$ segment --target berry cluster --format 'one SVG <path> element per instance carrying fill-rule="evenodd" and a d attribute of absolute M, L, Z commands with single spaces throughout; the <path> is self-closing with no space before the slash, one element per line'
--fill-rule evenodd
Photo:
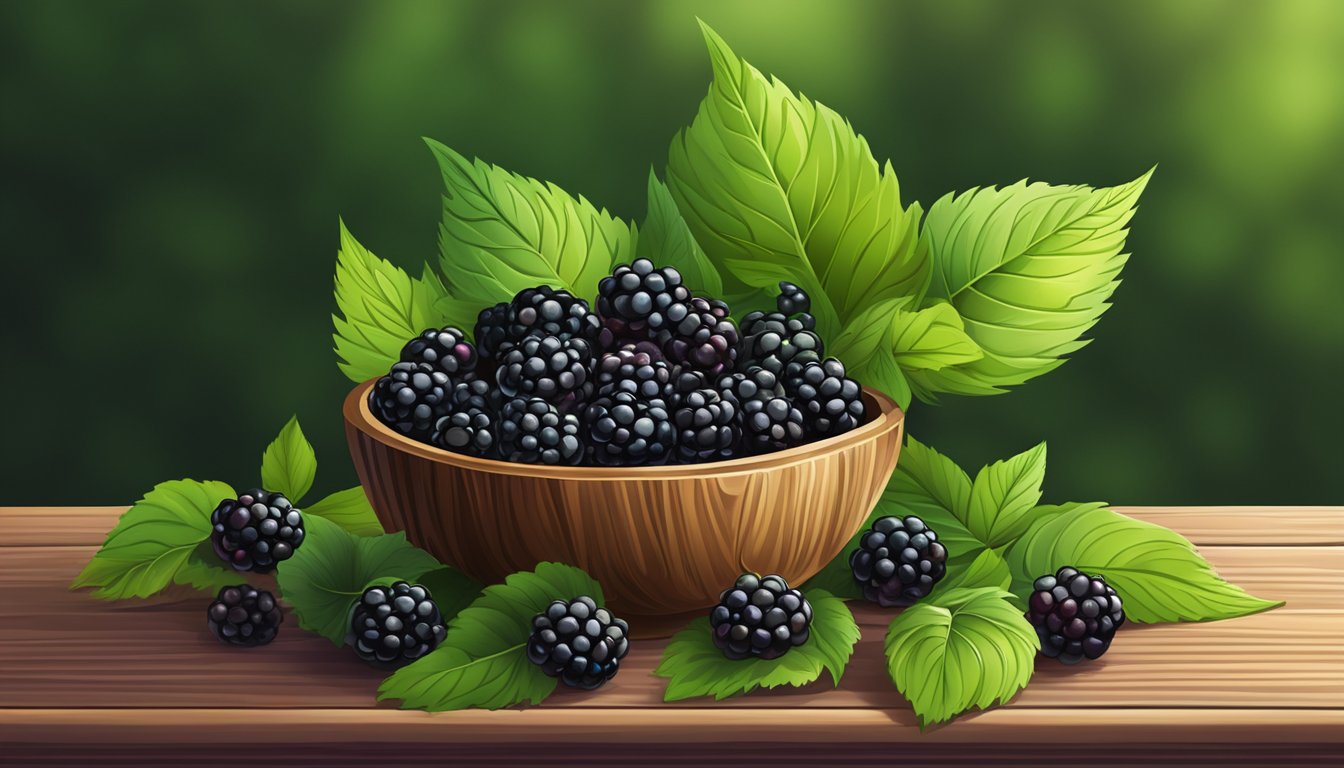
<path fill-rule="evenodd" d="M 735 323 L 725 302 L 691 294 L 677 270 L 640 259 L 617 268 L 597 286 L 596 310 L 568 292 L 544 286 L 523 290 L 510 300 L 481 310 L 474 330 L 475 346 L 459 328 L 428 329 L 405 345 L 398 361 L 371 389 L 368 402 L 373 415 L 400 434 L 452 451 L 492 459 L 539 464 L 624 466 L 710 462 L 782 450 L 852 430 L 866 419 L 860 386 L 836 358 L 826 358 L 807 294 L 793 283 L 780 282 L 775 312 L 752 312 Z"/>

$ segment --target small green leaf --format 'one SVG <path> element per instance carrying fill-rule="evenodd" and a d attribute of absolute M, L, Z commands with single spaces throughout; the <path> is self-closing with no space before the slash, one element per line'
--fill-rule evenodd
<path fill-rule="evenodd" d="M 443 566 L 420 575 L 414 582 L 427 589 L 439 608 L 445 622 L 449 621 L 473 602 L 482 593 L 482 585 L 451 566 Z"/>
<path fill-rule="evenodd" d="M 761 688 L 808 685 L 821 677 L 823 672 L 828 672 L 834 685 L 838 684 L 860 635 L 858 625 L 843 601 L 821 590 L 811 590 L 806 595 L 813 608 L 813 621 L 807 642 L 772 660 L 751 659 L 730 660 L 715 646 L 707 617 L 696 619 L 670 641 L 654 674 L 669 679 L 664 698 L 666 702 L 709 695 L 719 700 Z"/>
<path fill-rule="evenodd" d="M 306 536 L 303 544 L 295 549 L 293 556 L 278 565 L 277 582 L 285 599 L 292 607 L 301 627 L 322 635 L 338 646 L 346 641 L 350 607 L 369 584 L 381 579 L 415 581 L 420 575 L 441 566 L 433 557 L 409 544 L 402 533 L 366 537 L 353 535 L 338 525 L 319 516 L 305 517 Z"/>
<path fill-rule="evenodd" d="M 723 280 L 716 267 L 710 262 L 692 235 L 666 186 L 659 180 L 651 169 L 648 182 L 648 210 L 643 227 L 639 234 L 636 251 L 637 257 L 646 258 L 659 267 L 672 266 L 682 274 L 683 282 L 693 293 L 719 298 L 724 296 Z"/>
<path fill-rule="evenodd" d="M 983 356 L 983 352 L 966 333 L 962 320 L 954 307 L 947 303 L 939 302 L 918 311 L 895 310 L 890 320 L 891 332 L 889 347 L 898 364 L 904 369 L 936 370 L 949 366 L 973 362 Z"/>
<path fill-rule="evenodd" d="M 983 588 L 990 587 L 1001 590 L 1007 590 L 1011 584 L 1012 576 L 1006 561 L 998 551 L 991 549 L 984 549 L 972 558 L 965 555 L 958 559 L 962 562 L 949 561 L 947 568 L 947 575 L 942 582 L 938 583 L 928 599 L 935 604 L 940 604 L 943 596 L 958 590 Z"/>
<path fill-rule="evenodd" d="M 236 585 L 246 581 L 246 575 L 237 571 L 222 561 L 215 552 L 210 541 L 206 540 L 197 545 L 188 556 L 186 560 L 177 570 L 173 577 L 173 583 L 190 586 L 196 589 L 216 592 L 223 587 Z"/>
<path fill-rule="evenodd" d="M 1284 603 L 1261 599 L 1222 579 L 1188 540 L 1167 528 L 1130 518 L 1108 509 L 1081 505 L 1072 511 L 1048 516 L 1033 526 L 1006 552 L 1017 593 L 1024 596 L 1029 590 L 1030 582 L 1041 575 L 1054 574 L 1060 567 L 1071 566 L 1089 574 L 1101 576 L 1120 594 L 1127 618 L 1139 623 L 1214 620 L 1242 616 L 1280 606 Z"/>
<path fill-rule="evenodd" d="M 283 493 L 296 506 L 311 488 L 317 467 L 315 452 L 303 433 L 295 415 L 285 425 L 277 437 L 265 450 L 262 457 L 261 472 L 263 487 L 269 491 Z"/>
<path fill-rule="evenodd" d="M 210 515 L 220 501 L 235 496 L 233 489 L 223 482 L 182 479 L 158 484 L 138 502 L 123 514 L 98 551 L 73 582 L 72 588 L 97 587 L 93 596 L 106 599 L 143 598 L 155 594 L 173 582 L 177 573 L 187 562 L 200 543 L 207 540 L 211 532 Z"/>
<path fill-rule="evenodd" d="M 905 610 L 891 623 L 885 641 L 888 672 L 902 694 L 911 702 L 921 727 L 948 720 L 971 708 L 984 709 L 1009 699 L 1027 684 L 1032 674 L 1039 642 L 1035 631 L 1009 599 L 1012 595 L 996 587 L 973 589 L 956 589 L 945 592 L 939 604 L 924 601 Z"/>
<path fill-rule="evenodd" d="M 333 493 L 302 509 L 305 518 L 312 516 L 321 517 L 335 523 L 349 532 L 358 536 L 377 536 L 385 532 L 362 487 L 357 486 Z"/>
<path fill-rule="evenodd" d="M 527 659 L 525 648 L 532 630 L 532 619 L 556 599 L 570 600 L 586 594 L 600 605 L 604 602 L 600 586 L 580 569 L 555 563 L 540 563 L 535 571 L 512 574 L 504 583 L 487 587 L 481 595 L 450 622 L 445 643 L 422 659 L 391 674 L 379 687 L 379 700 L 400 699 L 402 708 L 438 711 L 471 708 L 497 709 L 520 703 L 540 704 L 554 689 L 556 681 Z"/>
<path fill-rule="evenodd" d="M 976 476 L 965 521 L 969 530 L 988 547 L 999 547 L 1010 543 L 1018 538 L 1032 522 L 1032 513 L 1041 497 L 1046 465 L 1046 443 L 1041 443 L 1030 450 L 1004 461 L 1000 461 L 983 468 Z"/>

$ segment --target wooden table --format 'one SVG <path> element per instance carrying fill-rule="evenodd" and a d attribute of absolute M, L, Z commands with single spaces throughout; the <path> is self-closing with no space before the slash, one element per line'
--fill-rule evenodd
<path fill-rule="evenodd" d="M 67 588 L 124 508 L 0 508 L 0 765 L 132 765 L 197 766 L 219 764 L 407 765 L 428 764 L 744 765 L 989 764 L 1297 765 L 1338 764 L 1344 749 L 1344 508 L 1129 508 L 1120 511 L 1184 532 L 1226 577 L 1262 597 L 1289 601 L 1277 611 L 1224 622 L 1125 628 L 1102 662 L 1073 668 L 1042 661 L 1031 685 L 1009 705 L 923 732 L 885 674 L 880 648 L 887 616 L 863 605 L 856 612 L 865 635 L 838 691 L 826 686 L 758 693 L 717 704 L 704 701 L 662 704 L 660 680 L 649 676 L 661 652 L 660 642 L 636 643 L 621 674 L 596 695 L 559 692 L 540 708 L 424 714 L 374 703 L 380 673 L 288 620 L 274 644 L 258 650 L 222 648 L 205 630 L 203 596 L 184 592 L 147 601 L 102 602 Z"/>

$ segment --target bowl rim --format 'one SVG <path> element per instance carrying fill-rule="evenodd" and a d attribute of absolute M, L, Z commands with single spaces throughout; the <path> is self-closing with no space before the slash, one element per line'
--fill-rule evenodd
<path fill-rule="evenodd" d="M 716 462 L 627 467 L 581 466 L 551 466 L 510 462 L 456 453 L 418 442 L 393 430 L 374 417 L 368 406 L 367 393 L 378 379 L 373 378 L 356 385 L 346 396 L 342 410 L 347 426 L 390 448 L 436 463 L 495 474 L 573 480 L 611 480 L 676 479 L 690 475 L 724 477 L 809 462 L 820 456 L 841 451 L 851 446 L 869 441 L 884 433 L 900 428 L 905 418 L 904 411 L 886 394 L 865 386 L 862 390 L 866 403 L 877 406 L 877 416 L 855 429 L 840 435 L 782 451 Z"/>

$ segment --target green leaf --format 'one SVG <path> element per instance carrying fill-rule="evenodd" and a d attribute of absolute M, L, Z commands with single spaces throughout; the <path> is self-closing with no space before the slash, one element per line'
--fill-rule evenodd
<path fill-rule="evenodd" d="M 838 685 L 860 635 L 858 625 L 843 601 L 821 590 L 811 590 L 807 598 L 813 609 L 813 620 L 808 641 L 773 660 L 756 659 L 730 660 L 714 645 L 707 616 L 697 619 L 671 639 L 654 674 L 669 679 L 663 700 L 670 701 L 706 696 L 720 700 L 761 688 L 774 688 L 787 685 L 797 687 L 812 683 L 828 672 L 834 685 Z"/>
<path fill-rule="evenodd" d="M 296 548 L 291 558 L 278 564 L 277 582 L 285 599 L 292 607 L 302 628 L 319 633 L 338 646 L 345 642 L 351 606 L 369 584 L 379 580 L 399 579 L 414 582 L 421 574 L 441 566 L 433 557 L 409 544 L 402 533 L 365 537 L 352 535 L 338 525 L 319 516 L 305 517 L 306 536 L 302 546 Z"/>
<path fill-rule="evenodd" d="M 379 258 L 362 246 L 349 232 L 342 221 L 340 225 L 341 247 L 338 253 L 335 277 L 335 297 L 340 315 L 333 315 L 334 332 L 333 339 L 340 369 L 351 381 L 360 382 L 384 374 L 399 357 L 400 350 L 407 340 L 432 327 L 445 325 L 443 313 L 435 306 L 448 295 L 439 279 L 426 267 L 424 277 L 416 281 L 399 268 Z"/>
<path fill-rule="evenodd" d="M 648 182 L 648 211 L 637 243 L 636 256 L 648 259 L 658 266 L 672 266 L 681 273 L 684 282 L 694 293 L 718 298 L 724 295 L 723 281 L 716 267 L 710 262 L 692 235 L 666 186 L 659 180 L 651 169 Z"/>
<path fill-rule="evenodd" d="M 336 524 L 347 531 L 358 536 L 377 536 L 385 532 L 362 487 L 357 486 L 333 493 L 304 508 L 302 514 L 306 517 L 321 517 Z"/>
<path fill-rule="evenodd" d="M 931 401 L 940 392 L 963 394 L 995 394 L 1056 368 L 1068 355 L 1088 343 L 1080 338 L 1104 314 L 1128 255 L 1122 252 L 1137 201 L 1152 174 L 1151 170 L 1132 182 L 1117 187 L 1057 186 L 1023 181 L 1003 189 L 985 188 L 943 197 L 930 208 L 922 233 L 934 267 L 927 301 L 949 301 L 961 316 L 967 334 L 983 351 L 982 359 L 910 375 L 917 395 Z"/>
<path fill-rule="evenodd" d="M 888 672 L 899 690 L 911 702 L 921 727 L 945 721 L 971 708 L 984 709 L 1011 698 L 1029 682 L 1039 642 L 1036 633 L 1021 613 L 1009 600 L 1011 594 L 995 587 L 975 589 L 958 589 L 945 592 L 939 604 L 924 601 L 902 612 L 889 626 L 885 644 Z"/>
<path fill-rule="evenodd" d="M 767 78 L 733 52 L 716 33 L 702 24 L 713 67 L 713 83 L 692 125 L 673 140 L 667 167 L 668 186 L 694 236 L 710 258 L 748 285 L 773 290 L 780 279 L 795 282 L 809 292 L 821 337 L 831 340 L 861 310 L 884 299 L 922 295 L 930 275 L 928 260 L 917 234 L 922 210 L 917 204 L 902 207 L 898 182 L 890 164 L 880 168 L 864 139 L 835 111 L 794 93 L 783 82 Z"/>
<path fill-rule="evenodd" d="M 1030 450 L 1004 461 L 1000 461 L 982 468 L 975 478 L 965 520 L 967 527 L 981 542 L 990 547 L 999 547 L 1010 543 L 1018 538 L 1032 522 L 1032 513 L 1041 497 L 1046 465 L 1046 444 L 1042 442 Z"/>
<path fill-rule="evenodd" d="M 1127 618 L 1140 623 L 1214 620 L 1248 615 L 1284 604 L 1259 598 L 1222 579 L 1187 539 L 1168 529 L 1124 516 L 1109 509 L 1083 507 L 1071 512 L 1051 516 L 1032 526 L 1008 551 L 1007 558 L 1020 594 L 1028 582 L 1068 565 L 1089 574 L 1101 576 L 1120 594 Z"/>
<path fill-rule="evenodd" d="M 941 604 L 943 596 L 959 590 L 983 588 L 990 587 L 1001 590 L 1007 590 L 1011 584 L 1012 576 L 1006 561 L 998 551 L 991 549 L 983 549 L 975 557 L 963 556 L 959 558 L 962 562 L 949 561 L 947 575 L 944 580 L 936 585 L 928 600 L 936 604 Z"/>
<path fill-rule="evenodd" d="M 600 586 L 581 570 L 556 563 L 540 563 L 535 571 L 512 574 L 504 583 L 487 587 L 481 595 L 450 622 L 445 643 L 422 659 L 393 673 L 381 683 L 378 700 L 401 699 L 401 707 L 437 711 L 471 708 L 497 709 L 520 703 L 540 704 L 553 690 L 557 682 L 528 660 L 524 649 L 532 631 L 531 621 L 555 599 L 571 600 L 586 594 L 601 606 L 603 599 Z"/>
<path fill-rule="evenodd" d="M 449 622 L 479 596 L 482 590 L 482 585 L 451 566 L 442 566 L 420 575 L 415 581 L 428 590 L 439 608 L 445 622 Z"/>
<path fill-rule="evenodd" d="M 270 491 L 283 493 L 293 503 L 297 505 L 311 488 L 317 468 L 315 452 L 303 433 L 296 416 L 292 416 L 282 429 L 278 436 L 265 450 L 262 457 L 261 472 L 263 487 Z"/>
<path fill-rule="evenodd" d="M 246 581 L 246 577 L 223 562 L 214 551 L 212 543 L 208 539 L 201 542 L 191 551 L 186 560 L 173 575 L 173 583 L 192 587 L 196 589 L 216 592 L 223 587 L 236 585 Z"/>
<path fill-rule="evenodd" d="M 898 297 L 875 302 L 856 314 L 828 346 L 829 353 L 837 357 L 845 364 L 850 376 L 892 397 L 902 409 L 908 406 L 912 394 L 894 355 L 895 335 L 892 319 L 899 310 L 913 302 L 913 297 Z"/>
<path fill-rule="evenodd" d="M 440 236 L 441 270 L 454 297 L 479 309 L 510 299 L 522 289 L 544 285 L 564 289 L 582 298 L 593 299 L 599 280 L 609 273 L 614 263 L 631 260 L 635 245 L 631 227 L 583 198 L 576 199 L 554 185 L 518 175 L 478 160 L 471 161 L 438 142 L 426 140 L 440 167 L 445 185 Z"/>
<path fill-rule="evenodd" d="M 895 310 L 890 321 L 891 329 L 890 349 L 898 364 L 904 369 L 938 370 L 947 366 L 969 363 L 982 357 L 983 353 L 966 333 L 960 316 L 950 304 L 940 302 L 918 311 Z"/>
<path fill-rule="evenodd" d="M 972 491 L 972 481 L 954 462 L 908 435 L 906 444 L 901 453 L 897 465 L 879 504 L 888 514 L 913 515 L 919 517 L 937 533 L 940 541 L 947 548 L 949 559 L 984 549 L 984 543 L 969 530 L 965 523 L 969 513 Z"/>

